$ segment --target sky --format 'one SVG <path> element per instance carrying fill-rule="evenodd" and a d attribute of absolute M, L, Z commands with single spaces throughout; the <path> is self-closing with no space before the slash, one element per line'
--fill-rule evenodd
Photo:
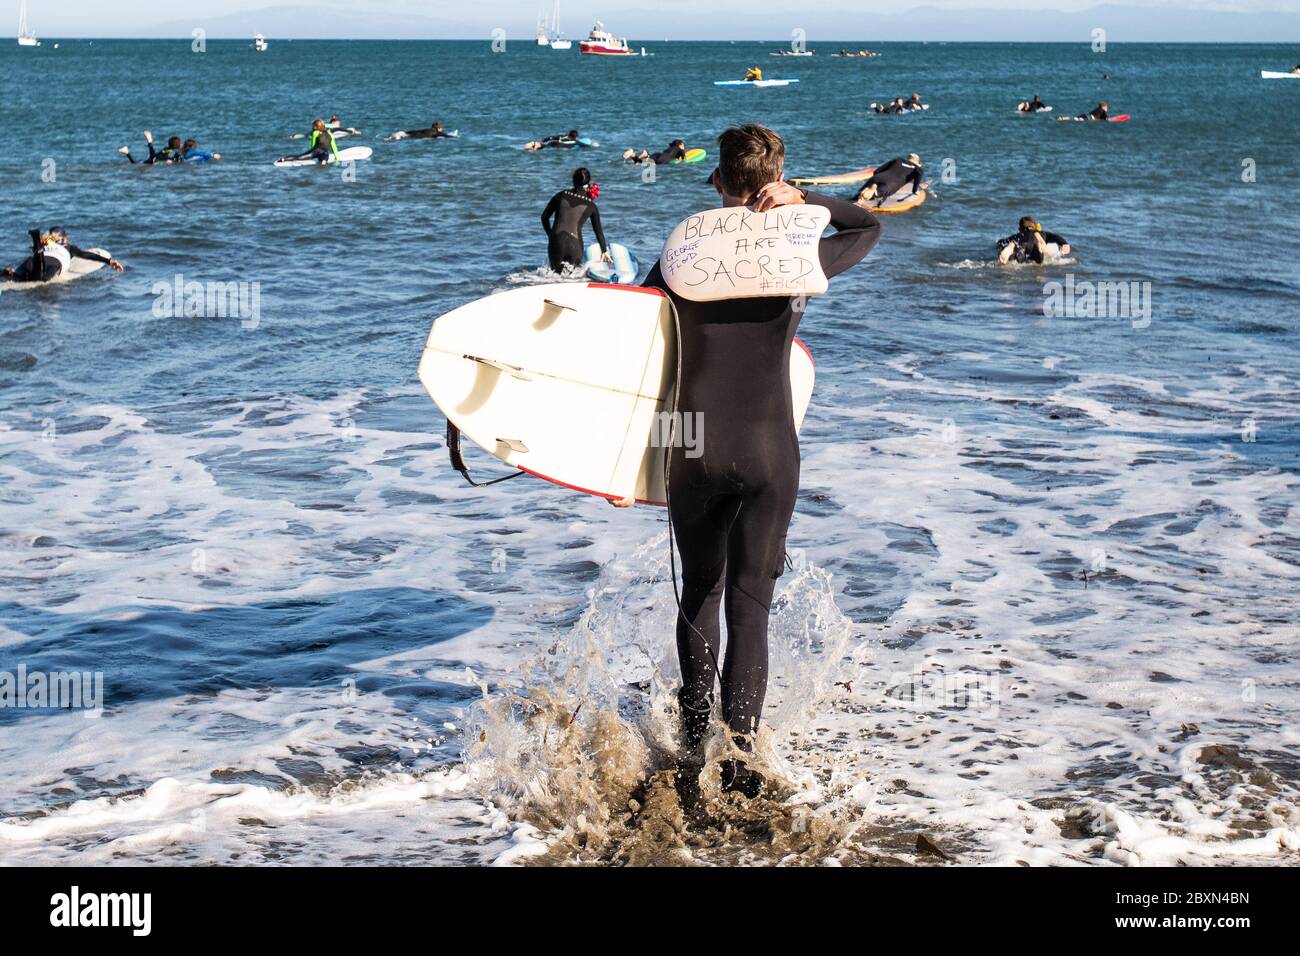
<path fill-rule="evenodd" d="M 842 40 L 1087 40 L 1094 26 L 1106 28 L 1110 41 L 1159 41 L 1300 42 L 1300 0 L 1134 0 L 1118 5 L 1089 0 L 890 0 L 816 0 L 808 5 L 775 0 L 567 0 L 562 5 L 562 26 L 569 37 L 583 37 L 597 16 L 615 33 L 640 41 L 675 39 L 789 39 L 792 30 L 803 29 L 810 42 Z M 195 27 L 204 27 L 209 37 L 247 37 L 258 31 L 270 37 L 318 38 L 488 38 L 499 27 L 511 38 L 531 37 L 543 6 L 549 12 L 553 0 L 332 0 L 169 0 L 163 5 L 154 0 L 29 0 L 30 25 L 41 37 L 188 37 Z M 10 7 L 10 32 L 15 32 L 19 0 L 0 0 L 0 9 Z"/>

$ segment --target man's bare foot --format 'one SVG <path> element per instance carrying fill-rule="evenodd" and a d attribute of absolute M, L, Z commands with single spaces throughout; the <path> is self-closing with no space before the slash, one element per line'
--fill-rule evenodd
<path fill-rule="evenodd" d="M 626 498 L 612 499 L 607 499 L 612 506 L 619 508 L 628 508 L 634 506 L 636 502 L 635 497 L 624 497 Z"/>

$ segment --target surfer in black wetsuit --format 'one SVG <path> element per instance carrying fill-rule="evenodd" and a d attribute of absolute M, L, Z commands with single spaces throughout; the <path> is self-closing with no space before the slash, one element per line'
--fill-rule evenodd
<path fill-rule="evenodd" d="M 145 130 L 143 135 L 148 148 L 148 157 L 140 163 L 146 165 L 179 163 L 184 161 L 182 138 L 175 136 L 169 138 L 166 147 L 156 150 L 151 131 Z M 129 146 L 122 146 L 118 151 L 122 154 L 133 164 L 137 162 L 131 154 Z"/>
<path fill-rule="evenodd" d="M 595 201 L 599 189 L 592 183 L 589 170 L 584 167 L 573 171 L 573 188 L 561 191 L 552 197 L 541 216 L 543 227 L 548 237 L 548 259 L 551 270 L 562 274 L 567 267 L 581 267 L 586 259 L 582 237 L 582 226 L 589 218 L 605 262 L 612 261 Z"/>
<path fill-rule="evenodd" d="M 923 180 L 923 166 L 918 155 L 913 153 L 904 158 L 894 158 L 877 168 L 872 176 L 865 183 L 857 198 L 857 203 L 865 203 L 869 201 L 883 201 L 896 193 L 906 185 L 911 184 L 913 195 L 920 191 Z"/>
<path fill-rule="evenodd" d="M 300 155 L 284 157 L 284 160 L 314 160 L 320 164 L 324 164 L 339 158 L 339 152 L 334 136 L 325 122 L 319 118 L 313 121 L 308 150 Z"/>
<path fill-rule="evenodd" d="M 672 141 L 666 149 L 655 153 L 650 153 L 644 149 L 638 152 L 633 149 L 626 150 L 623 155 L 624 160 L 641 163 L 650 162 L 656 165 L 666 164 L 685 159 L 686 153 L 685 140 L 677 139 Z"/>
<path fill-rule="evenodd" d="M 69 243 L 66 231 L 60 227 L 52 227 L 43 234 L 38 228 L 29 231 L 32 243 L 32 255 L 17 267 L 0 270 L 0 275 L 18 282 L 48 282 L 68 268 L 73 258 L 80 258 L 105 263 L 116 271 L 122 271 L 124 267 L 115 259 L 82 249 Z"/>
<path fill-rule="evenodd" d="M 1071 117 L 1059 117 L 1058 119 L 1062 121 L 1104 121 L 1108 119 L 1108 106 L 1107 102 L 1103 101 L 1090 112 Z"/>
<path fill-rule="evenodd" d="M 1031 216 L 1020 218 L 1017 234 L 997 241 L 999 263 L 1005 264 L 1012 261 L 1042 264 L 1049 253 L 1048 244 L 1056 244 L 1056 256 L 1067 256 L 1071 250 L 1069 243 L 1063 236 L 1043 230 L 1041 224 Z"/>
<path fill-rule="evenodd" d="M 720 638 L 719 608 L 725 604 L 728 637 L 726 658 L 721 667 L 722 716 L 741 751 L 748 751 L 759 724 L 767 684 L 769 612 L 776 581 L 783 568 L 786 536 L 798 491 L 800 462 L 789 375 L 792 341 L 804 308 L 801 299 L 782 296 L 693 302 L 670 291 L 659 262 L 651 271 L 644 285 L 665 290 L 673 300 L 681 327 L 679 412 L 703 423 L 700 442 L 689 451 L 678 441 L 670 451 L 668 512 L 682 561 L 682 590 L 676 637 L 683 682 L 680 692 L 683 749 L 678 770 L 678 787 L 690 794 L 701 770 L 703 743 L 712 706 Z M 864 258 L 879 239 L 880 225 L 873 215 L 849 202 L 804 191 L 784 182 L 784 145 L 777 133 L 756 124 L 726 130 L 719 138 L 720 160 L 711 180 L 726 207 L 748 206 L 756 212 L 806 203 L 827 207 L 834 232 L 819 240 L 818 259 L 827 278 L 841 273 Z M 741 760 L 729 760 L 722 766 L 724 788 L 753 796 L 762 790 L 762 778 Z M 628 507 L 631 498 L 613 503 Z"/>
<path fill-rule="evenodd" d="M 1049 107 L 1043 102 L 1039 96 L 1035 95 L 1033 99 L 1029 101 L 1019 103 L 1017 109 L 1021 112 L 1034 112 L 1043 110 Z"/>
<path fill-rule="evenodd" d="M 406 139 L 422 139 L 447 138 L 451 136 L 445 129 L 444 124 L 440 121 L 435 121 L 427 128 L 404 131 L 399 131 L 385 138 L 385 141 L 394 141 Z"/>
<path fill-rule="evenodd" d="M 525 150 L 534 151 L 550 148 L 570 148 L 579 145 L 580 134 L 578 130 L 574 129 L 565 134 L 558 134 L 546 137 L 540 140 L 531 141 L 524 146 Z"/>

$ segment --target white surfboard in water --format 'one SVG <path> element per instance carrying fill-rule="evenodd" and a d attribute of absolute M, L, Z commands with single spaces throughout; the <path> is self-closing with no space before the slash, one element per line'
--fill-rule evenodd
<path fill-rule="evenodd" d="M 1261 78 L 1287 78 L 1300 79 L 1300 74 L 1289 72 L 1265 71 L 1261 70 Z"/>
<path fill-rule="evenodd" d="M 48 281 L 36 282 L 21 282 L 8 279 L 0 279 L 0 290 L 16 290 L 40 288 L 71 281 L 93 273 L 105 267 L 108 263 L 74 257 L 67 269 L 61 270 L 59 274 Z M 110 252 L 101 248 L 93 248 L 87 251 L 106 257 L 111 258 Z"/>
<path fill-rule="evenodd" d="M 320 163 L 314 159 L 283 158 L 275 161 L 273 165 L 280 168 L 325 165 L 332 165 L 351 161 L 368 160 L 373 153 L 373 148 L 366 146 L 355 146 L 339 150 L 337 159 L 325 164 Z"/>
<path fill-rule="evenodd" d="M 642 503 L 665 504 L 664 455 L 676 377 L 676 328 L 670 299 L 657 289 L 624 288 L 601 284 L 560 283 L 519 288 L 479 299 L 435 319 L 419 364 L 419 379 L 444 414 L 469 440 L 504 462 L 559 485 L 606 498 L 633 496 Z M 790 358 L 794 422 L 798 428 L 810 401 L 815 374 L 811 354 L 797 339 Z M 689 449 L 695 433 L 679 422 L 678 434 Z"/>

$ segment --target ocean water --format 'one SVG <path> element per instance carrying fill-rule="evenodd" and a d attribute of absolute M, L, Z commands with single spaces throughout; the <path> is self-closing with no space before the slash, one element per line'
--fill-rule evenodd
<path fill-rule="evenodd" d="M 464 863 L 469 862 L 928 863 L 918 833 L 964 863 L 1292 863 L 1300 846 L 1300 436 L 1300 159 L 1300 83 L 1259 81 L 1296 57 L 1284 46 L 893 44 L 871 61 L 825 55 L 869 41 L 820 42 L 817 58 L 777 61 L 762 44 L 644 43 L 649 57 L 610 61 L 516 43 L 276 42 L 261 56 L 243 42 L 79 41 L 29 50 L 0 45 L 0 98 L 6 105 L 3 260 L 21 259 L 29 227 L 63 223 L 79 245 L 108 247 L 128 268 L 52 289 L 0 292 L 0 675 L 84 671 L 103 675 L 102 715 L 44 707 L 0 707 L 0 862 Z M 773 682 L 760 754 L 777 792 L 749 807 L 727 802 L 705 774 L 712 827 L 686 827 L 664 780 L 674 669 L 664 514 L 648 507 L 627 511 L 530 479 L 474 490 L 447 467 L 441 418 L 414 375 L 424 337 L 437 314 L 494 291 L 546 279 L 539 211 L 580 162 L 593 169 L 607 233 L 648 264 L 677 220 L 713 201 L 704 166 L 665 169 L 646 183 L 618 155 L 677 137 L 707 147 L 729 123 L 768 123 L 786 137 L 790 175 L 834 173 L 917 151 L 940 182 L 924 208 L 887 220 L 878 248 L 809 309 L 799 333 L 817 358 L 818 382 L 802 435 L 803 482 L 772 626 Z M 272 168 L 311 119 L 336 111 L 376 153 L 353 171 Z M 1029 212 L 1075 244 L 1067 263 L 995 269 L 992 243 Z M 115 151 L 145 130 L 194 137 L 225 159 L 193 168 L 130 168 Z M 157 289 L 180 282 L 248 282 L 244 320 L 172 314 Z M 1139 283 L 1129 310 L 1044 315 L 1052 283 Z M 1108 101 L 1128 124 L 1068 124 L 1012 111 L 1036 92 L 1062 115 Z M 603 144 L 596 150 L 524 154 L 522 142 L 575 126 Z M 751 63 L 802 82 L 789 89 L 715 90 Z M 378 136 L 440 119 L 462 133 L 456 141 L 380 143 Z M 874 117 L 865 103 L 918 91 L 933 105 L 925 115 Z"/>

